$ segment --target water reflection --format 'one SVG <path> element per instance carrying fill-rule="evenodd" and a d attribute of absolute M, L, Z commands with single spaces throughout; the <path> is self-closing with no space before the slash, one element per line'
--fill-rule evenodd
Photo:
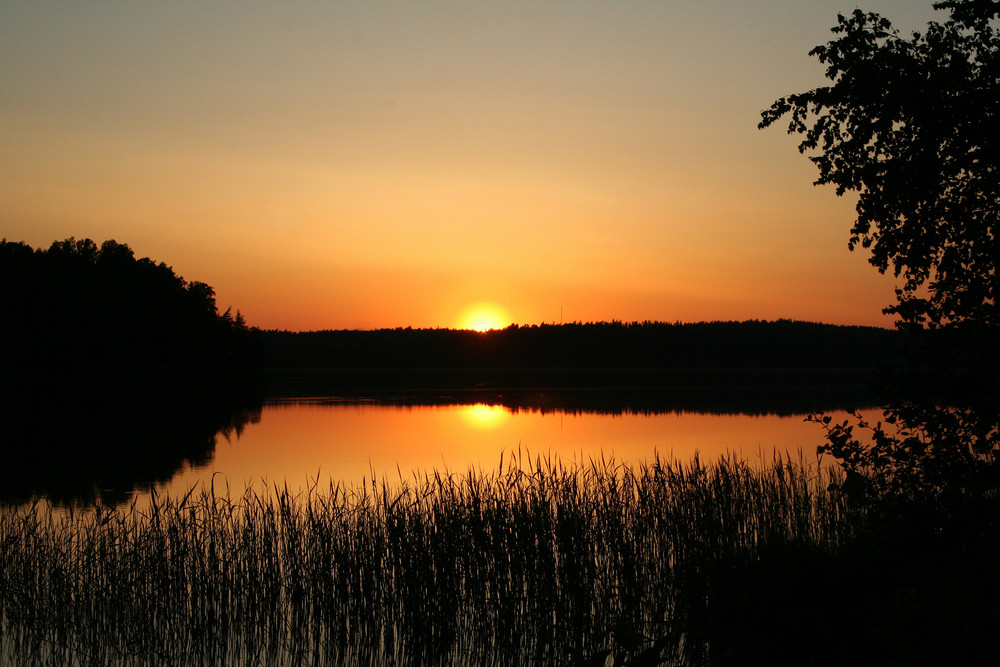
<path fill-rule="evenodd" d="M 412 404 L 326 399 L 269 400 L 263 407 L 259 420 L 237 436 L 218 444 L 208 465 L 184 467 L 170 482 L 158 486 L 160 494 L 182 495 L 195 485 L 227 486 L 233 492 L 277 486 L 296 492 L 340 482 L 355 486 L 372 479 L 392 483 L 419 478 L 433 470 L 455 472 L 496 469 L 502 457 L 515 452 L 576 463 L 611 458 L 631 464 L 652 461 L 656 455 L 688 462 L 696 455 L 709 462 L 731 453 L 750 460 L 768 462 L 776 455 L 790 454 L 812 460 L 823 436 L 815 424 L 805 423 L 803 414 L 717 414 L 677 410 L 600 412 L 556 407 L 551 402 L 542 407 L 481 402 L 470 404 Z"/>
<path fill-rule="evenodd" d="M 689 461 L 697 452 L 705 461 L 733 451 L 746 458 L 770 459 L 776 454 L 801 452 L 811 458 L 822 437 L 816 426 L 802 421 L 807 410 L 841 411 L 858 406 L 857 399 L 781 385 L 768 390 L 740 385 L 670 391 L 589 389 L 430 392 L 345 398 L 262 398 L 262 391 L 239 391 L 209 383 L 198 386 L 161 381 L 141 382 L 50 384 L 10 387 L 0 398 L 0 502 L 19 503 L 41 496 L 57 504 L 128 502 L 136 492 L 155 488 L 161 493 L 182 496 L 193 487 L 228 486 L 234 492 L 278 484 L 297 491 L 330 481 L 356 485 L 365 479 L 397 481 L 436 470 L 495 469 L 503 455 L 519 452 L 581 462 L 604 457 L 635 464 L 660 456 Z"/>
<path fill-rule="evenodd" d="M 456 409 L 460 417 L 473 427 L 480 429 L 492 429 L 501 426 L 503 422 L 507 421 L 513 417 L 510 411 L 502 406 L 496 405 L 489 405 L 481 403 L 464 406 L 457 406 Z"/>
<path fill-rule="evenodd" d="M 90 380 L 52 382 L 25 382 L 16 387 L 6 387 L 0 399 L 0 502 L 18 503 L 42 496 L 57 505 L 90 504 L 99 499 L 112 504 L 128 500 L 135 491 L 170 482 L 181 469 L 210 467 L 218 440 L 237 440 L 247 426 L 261 420 L 262 394 L 246 387 L 238 389 L 207 381 L 197 386 L 166 380 L 130 380 L 118 378 L 114 383 Z"/>
<path fill-rule="evenodd" d="M 616 628 L 624 622 L 642 630 L 666 659 L 708 644 L 697 634 L 710 578 L 756 556 L 760 547 L 801 539 L 835 547 L 850 530 L 846 511 L 816 467 L 784 468 L 764 477 L 731 461 L 716 474 L 688 464 L 635 466 L 659 456 L 689 462 L 697 451 L 704 463 L 731 452 L 766 461 L 789 450 L 811 458 L 823 434 L 799 415 L 775 410 L 698 412 L 638 395 L 601 400 L 600 392 L 548 393 L 358 399 L 314 398 L 240 402 L 221 392 L 139 391 L 98 395 L 75 389 L 31 413 L 28 400 L 6 402 L 5 436 L 17 438 L 4 456 L 15 462 L 5 492 L 91 500 L 105 487 L 104 501 L 124 500 L 135 489 L 154 486 L 161 498 L 138 497 L 136 504 L 45 516 L 31 508 L 0 510 L 0 542 L 19 547 L 4 556 L 10 595 L 0 601 L 0 664 L 386 664 L 559 664 L 612 653 L 640 665 L 640 649 L 624 645 Z M 70 464 L 56 474 L 45 468 L 52 451 Z M 361 483 L 371 478 L 408 481 L 395 487 Z M 613 457 L 638 472 L 632 475 L 607 462 Z M 583 466 L 549 466 L 559 460 L 583 462 Z M 424 477 L 433 468 L 459 474 Z M 725 556 L 724 567 L 705 568 Z"/>

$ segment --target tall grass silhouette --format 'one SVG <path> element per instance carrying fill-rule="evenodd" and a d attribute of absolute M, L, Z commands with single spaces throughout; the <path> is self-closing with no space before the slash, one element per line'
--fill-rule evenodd
<path fill-rule="evenodd" d="M 213 488 L 193 490 L 182 498 L 152 497 L 149 506 L 100 507 L 60 515 L 42 506 L 0 509 L 0 656 L 20 664 L 136 665 L 463 664 L 597 664 L 599 658 L 698 663 L 712 650 L 697 628 L 716 569 L 756 560 L 770 548 L 793 543 L 830 551 L 850 538 L 854 521 L 841 496 L 827 490 L 836 472 L 784 458 L 757 467 L 732 457 L 711 465 L 659 460 L 633 467 L 610 459 L 572 464 L 520 454 L 501 461 L 496 471 L 434 472 L 389 482 L 370 480 L 354 488 L 338 482 L 297 495 L 277 486 L 232 497 Z"/>

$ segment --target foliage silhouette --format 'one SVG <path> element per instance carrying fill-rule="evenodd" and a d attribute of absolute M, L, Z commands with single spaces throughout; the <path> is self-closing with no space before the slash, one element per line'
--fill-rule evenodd
<path fill-rule="evenodd" d="M 903 281 L 896 291 L 897 303 L 884 310 L 899 317 L 897 326 L 909 332 L 907 363 L 889 378 L 897 392 L 882 424 L 857 423 L 857 429 L 870 431 L 871 447 L 855 434 L 855 425 L 820 420 L 827 430 L 827 450 L 841 460 L 854 479 L 865 479 L 871 490 L 920 495 L 977 489 L 997 483 L 1000 418 L 997 297 L 1000 250 L 996 235 L 1000 208 L 1000 3 L 994 0 L 956 0 L 933 5 L 951 14 L 944 23 L 930 22 L 925 32 L 903 37 L 886 18 L 859 10 L 838 19 L 834 40 L 809 52 L 827 66 L 826 75 L 834 84 L 780 99 L 762 114 L 762 129 L 790 114 L 788 133 L 805 135 L 799 146 L 820 169 L 816 184 L 834 184 L 838 194 L 857 192 L 857 214 L 848 246 L 871 249 L 870 262 L 881 272 L 891 271 Z"/>
<path fill-rule="evenodd" d="M 788 132 L 804 134 L 799 151 L 821 151 L 811 158 L 821 174 L 815 184 L 835 184 L 838 194 L 858 192 L 857 216 L 848 246 L 871 248 L 870 262 L 882 273 L 890 269 L 905 280 L 897 292 L 898 303 L 885 309 L 909 325 L 936 327 L 951 324 L 997 326 L 998 254 L 996 228 L 1000 198 L 1000 36 L 995 32 L 1000 3 L 959 0 L 935 4 L 936 9 L 952 9 L 952 17 L 943 23 L 931 22 L 925 32 L 903 38 L 885 17 L 856 10 L 832 30 L 838 38 L 809 52 L 827 66 L 826 75 L 834 84 L 777 100 L 762 116 L 762 128 L 791 113 Z"/>
<path fill-rule="evenodd" d="M 213 288 L 199 281 L 187 282 L 162 262 L 158 264 L 148 258 L 136 259 L 130 247 L 109 239 L 99 246 L 93 240 L 71 238 L 37 250 L 21 242 L 0 241 L 0 309 L 4 315 L 0 330 L 0 341 L 9 352 L 0 363 L 0 368 L 8 372 L 75 374 L 155 373 L 174 372 L 231 372 L 251 370 L 259 365 L 257 333 L 247 326 L 240 314 L 218 313 Z"/>

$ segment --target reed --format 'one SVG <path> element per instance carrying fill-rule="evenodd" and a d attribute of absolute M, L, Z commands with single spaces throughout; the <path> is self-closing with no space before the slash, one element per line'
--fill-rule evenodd
<path fill-rule="evenodd" d="M 151 497 L 148 508 L 134 504 L 58 514 L 42 505 L 0 509 L 0 656 L 19 664 L 139 665 L 460 664 L 559 664 L 604 655 L 637 660 L 643 650 L 675 664 L 704 661 L 711 642 L 694 630 L 716 571 L 755 561 L 774 547 L 796 543 L 829 552 L 850 539 L 856 521 L 841 496 L 827 491 L 834 471 L 783 458 L 758 467 L 732 457 L 711 465 L 659 460 L 633 467 L 610 459 L 573 464 L 521 454 L 502 460 L 494 471 L 432 472 L 392 481 L 370 479 L 355 487 L 335 482 L 297 494 L 277 486 L 236 495 L 210 488 L 193 490 L 182 498 Z"/>

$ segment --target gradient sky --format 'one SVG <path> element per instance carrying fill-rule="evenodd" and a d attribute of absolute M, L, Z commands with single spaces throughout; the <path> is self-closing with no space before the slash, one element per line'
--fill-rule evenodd
<path fill-rule="evenodd" d="M 456 326 L 471 303 L 494 302 L 515 322 L 772 319 L 782 317 L 848 324 L 892 324 L 879 311 L 893 300 L 893 279 L 879 276 L 862 252 L 846 250 L 854 200 L 811 185 L 816 171 L 780 127 L 758 132 L 759 113 L 778 97 L 824 84 L 822 67 L 807 51 L 828 39 L 837 14 L 855 9 L 851 0 L 752 0 L 592 2 L 104 2 L 0 1 L 0 236 L 42 247 L 69 236 L 116 240 L 216 289 L 219 305 L 241 310 L 251 324 L 267 328 L 299 329 Z M 874 0 L 859 6 L 888 15 L 902 30 L 918 29 L 937 15 L 926 1 Z"/>

